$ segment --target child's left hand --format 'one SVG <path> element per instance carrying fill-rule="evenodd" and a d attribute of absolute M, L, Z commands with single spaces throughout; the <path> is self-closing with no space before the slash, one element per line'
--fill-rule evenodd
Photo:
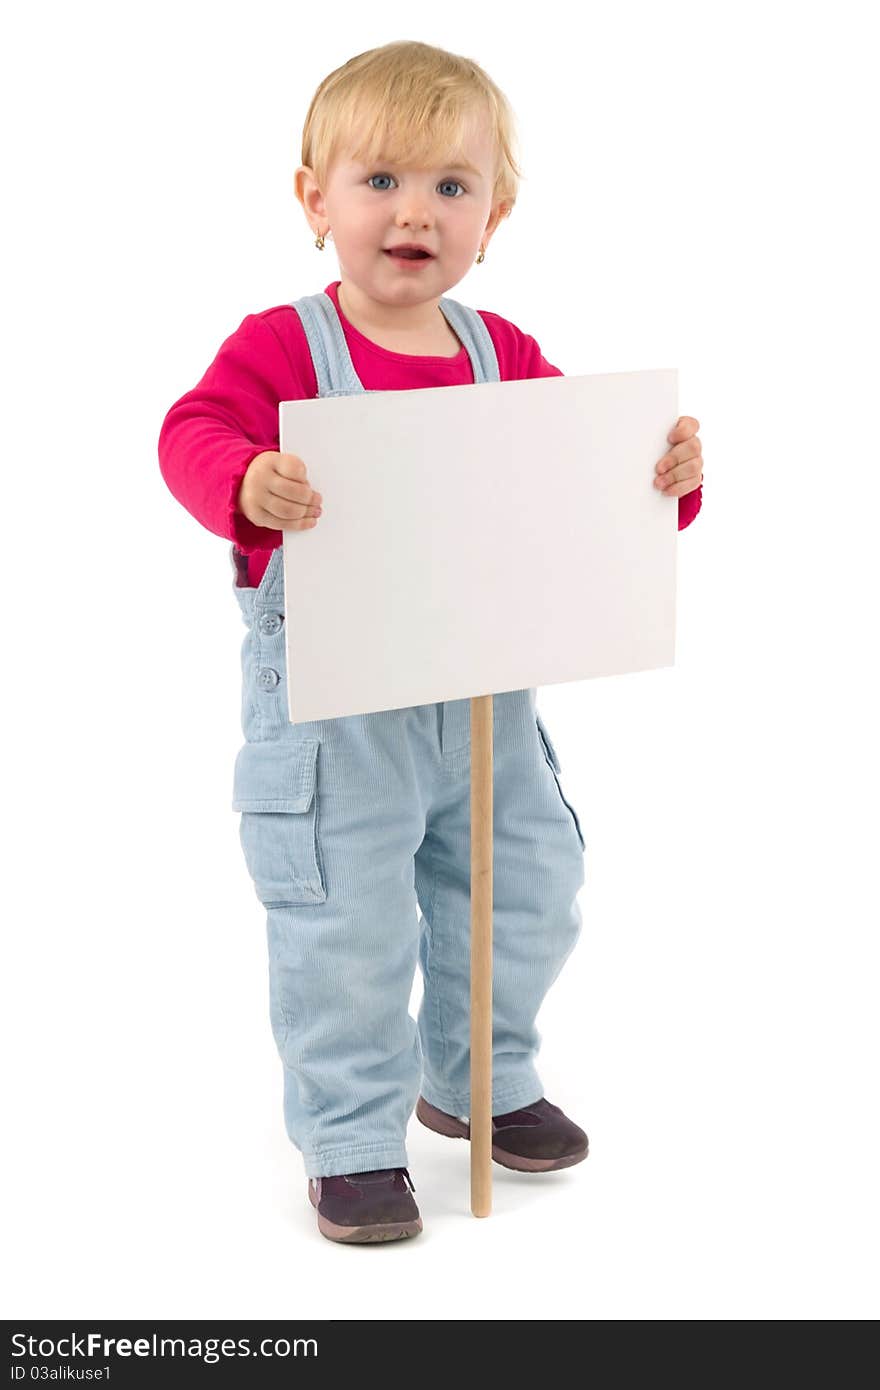
<path fill-rule="evenodd" d="M 655 466 L 654 486 L 667 496 L 681 497 L 697 489 L 702 484 L 702 449 L 701 442 L 696 432 L 699 428 L 699 421 L 691 417 L 680 417 L 676 425 L 666 437 L 674 446 Z"/>

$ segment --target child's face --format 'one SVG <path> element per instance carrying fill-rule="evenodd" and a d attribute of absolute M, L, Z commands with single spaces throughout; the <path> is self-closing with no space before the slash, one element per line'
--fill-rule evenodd
<path fill-rule="evenodd" d="M 461 280 L 474 263 L 480 247 L 486 247 L 500 219 L 501 210 L 492 208 L 496 149 L 489 133 L 474 123 L 461 157 L 468 169 L 460 162 L 427 169 L 393 164 L 382 158 L 369 167 L 345 155 L 332 165 L 323 195 L 309 169 L 297 172 L 297 193 L 313 224 L 331 229 L 343 279 L 351 282 L 374 303 L 402 308 L 432 302 Z M 433 258 L 413 264 L 390 257 L 384 248 L 408 242 L 420 243 L 434 253 Z"/>

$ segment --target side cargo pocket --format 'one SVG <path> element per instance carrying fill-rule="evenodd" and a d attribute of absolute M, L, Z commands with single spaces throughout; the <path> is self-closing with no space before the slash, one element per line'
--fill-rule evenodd
<path fill-rule="evenodd" d="M 561 800 L 570 813 L 583 851 L 586 847 L 578 816 L 573 806 L 566 798 L 562 790 L 560 778 L 561 766 L 554 746 L 541 716 L 536 709 L 535 718 L 543 747 L 545 758 L 553 773 Z"/>
<path fill-rule="evenodd" d="M 240 748 L 235 762 L 232 810 L 241 812 L 240 837 L 245 860 L 259 900 L 267 907 L 283 907 L 324 902 L 326 894 L 319 841 L 319 799 L 317 789 L 318 738 L 297 741 L 273 740 L 246 743 Z"/>

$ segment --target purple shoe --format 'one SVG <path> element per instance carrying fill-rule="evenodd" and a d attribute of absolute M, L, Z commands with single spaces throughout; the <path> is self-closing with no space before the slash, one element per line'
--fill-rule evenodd
<path fill-rule="evenodd" d="M 584 1160 L 588 1154 L 588 1138 L 585 1132 L 565 1116 L 561 1109 L 543 1098 L 527 1106 L 492 1118 L 493 1139 L 492 1158 L 502 1166 L 519 1171 L 540 1172 L 566 1168 Z M 446 1136 L 470 1138 L 470 1126 L 467 1118 L 450 1115 L 433 1106 L 420 1095 L 416 1107 L 416 1116 L 426 1127 Z"/>
<path fill-rule="evenodd" d="M 422 1229 L 422 1221 L 412 1193 L 415 1189 L 407 1168 L 390 1168 L 342 1175 L 309 1178 L 309 1199 L 317 1211 L 318 1230 L 328 1239 L 345 1243 L 358 1243 L 393 1240 L 418 1234 Z"/>

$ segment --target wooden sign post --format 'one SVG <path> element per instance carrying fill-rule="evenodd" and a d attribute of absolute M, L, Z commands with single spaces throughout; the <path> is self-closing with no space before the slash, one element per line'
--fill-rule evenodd
<path fill-rule="evenodd" d="M 470 1082 L 471 1088 L 470 1145 L 471 1209 L 474 1216 L 482 1217 L 490 1215 L 492 1200 L 491 1150 L 492 1146 L 492 1005 L 493 813 L 493 695 L 471 698 L 471 881 Z"/>

